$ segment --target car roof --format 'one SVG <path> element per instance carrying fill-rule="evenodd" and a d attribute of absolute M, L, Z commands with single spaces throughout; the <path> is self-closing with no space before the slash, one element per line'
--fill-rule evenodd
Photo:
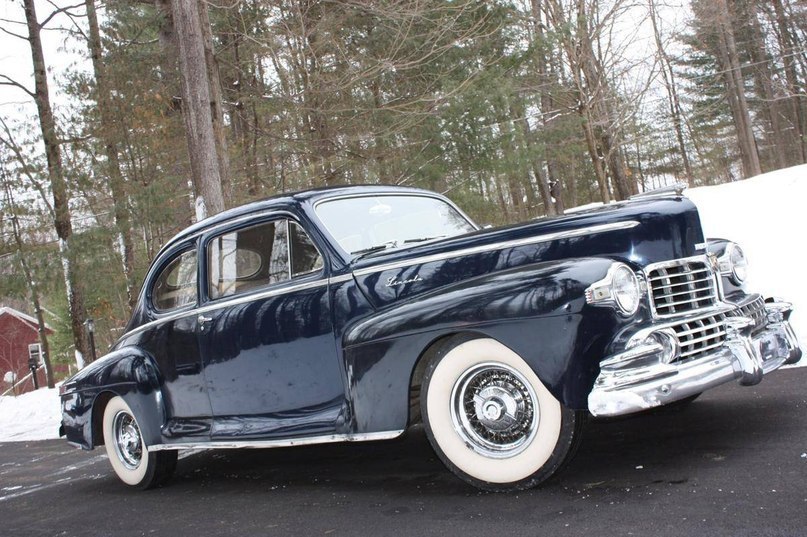
<path fill-rule="evenodd" d="M 354 195 L 379 193 L 377 194 L 403 193 L 437 195 L 433 192 L 416 188 L 388 185 L 352 185 L 350 186 L 333 186 L 279 194 L 232 208 L 204 219 L 187 227 L 178 233 L 163 246 L 158 256 L 174 245 L 207 229 L 235 218 L 243 216 L 273 208 L 284 208 L 295 205 L 312 204 L 326 199 Z"/>

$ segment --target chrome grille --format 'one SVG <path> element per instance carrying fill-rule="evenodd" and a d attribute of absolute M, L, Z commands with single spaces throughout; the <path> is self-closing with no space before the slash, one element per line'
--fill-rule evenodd
<path fill-rule="evenodd" d="M 678 338 L 681 351 L 679 357 L 673 362 L 681 362 L 699 358 L 722 346 L 726 339 L 726 333 L 724 321 L 727 315 L 721 313 L 710 316 L 683 322 L 672 327 Z"/>
<path fill-rule="evenodd" d="M 761 296 L 757 296 L 757 298 L 747 304 L 741 306 L 731 314 L 734 316 L 744 316 L 753 319 L 755 331 L 760 329 L 767 325 L 767 319 L 764 300 Z"/>
<path fill-rule="evenodd" d="M 688 259 L 663 264 L 653 267 L 647 272 L 647 277 L 653 309 L 656 315 L 662 317 L 693 311 L 715 305 L 717 301 L 717 290 L 712 271 L 705 260 L 697 259 Z"/>

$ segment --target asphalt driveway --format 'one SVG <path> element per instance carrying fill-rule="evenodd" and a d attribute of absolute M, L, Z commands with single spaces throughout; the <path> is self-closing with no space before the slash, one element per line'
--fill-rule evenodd
<path fill-rule="evenodd" d="M 101 449 L 85 453 L 58 441 L 0 444 L 0 536 L 161 535 L 172 536 L 255 535 L 485 535 L 496 536 L 527 535 L 770 536 L 807 536 L 807 367 L 776 372 L 752 389 L 731 384 L 709 392 L 685 410 L 660 412 L 628 419 L 589 423 L 579 454 L 564 473 L 538 489 L 516 494 L 480 493 L 453 477 L 435 458 L 421 429 L 412 430 L 398 441 L 267 450 L 197 452 L 181 458 L 175 478 L 165 488 L 144 492 L 127 491 L 114 476 Z"/>

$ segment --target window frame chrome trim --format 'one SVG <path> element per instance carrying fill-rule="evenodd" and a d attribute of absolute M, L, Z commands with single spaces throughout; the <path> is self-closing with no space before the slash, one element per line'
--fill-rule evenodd
<path fill-rule="evenodd" d="M 290 231 L 289 221 L 295 224 L 302 229 L 323 260 L 323 265 L 320 269 L 296 276 L 296 278 L 309 278 L 315 276 L 321 276 L 326 277 L 323 281 L 327 284 L 328 280 L 326 273 L 326 258 L 309 233 L 301 223 L 297 216 L 288 211 L 280 210 L 264 211 L 261 215 L 252 215 L 248 218 L 241 218 L 218 225 L 202 232 L 197 244 L 199 254 L 203 259 L 204 265 L 203 278 L 198 278 L 198 303 L 201 309 L 214 304 L 219 305 L 237 299 L 227 297 L 210 299 L 208 286 L 207 247 L 211 241 L 217 237 L 226 233 L 213 233 L 216 229 L 224 227 L 230 228 L 234 231 L 248 228 L 239 226 L 240 223 L 247 223 L 251 220 L 260 219 L 254 225 L 256 226 L 282 218 L 286 223 L 287 260 L 289 279 L 281 282 L 267 284 L 263 289 L 267 289 L 272 286 L 283 285 L 294 280 L 291 270 Z M 256 291 L 249 294 L 238 295 L 237 298 L 246 297 L 264 298 L 265 291 Z M 202 273 L 201 266 L 199 272 Z"/>
<path fill-rule="evenodd" d="M 205 305 L 163 316 L 154 320 L 143 324 L 121 336 L 122 339 L 135 335 L 161 323 L 168 322 L 190 316 L 204 313 L 240 304 L 273 297 L 298 291 L 316 288 L 329 285 L 331 279 L 327 278 L 290 285 L 284 285 L 258 292 L 241 295 L 235 298 L 218 301 L 207 302 Z"/>
<path fill-rule="evenodd" d="M 351 273 L 346 273 L 348 274 L 344 274 L 330 277 L 329 281 L 332 285 L 333 284 L 341 283 L 354 280 L 353 279 L 353 274 Z"/>
<path fill-rule="evenodd" d="M 638 226 L 641 222 L 634 220 L 625 221 L 591 226 L 576 229 L 550 233 L 519 239 L 498 242 L 486 245 L 466 248 L 443 253 L 435 254 L 359 269 L 354 271 L 354 275 L 361 276 L 443 260 L 510 248 L 576 237 L 632 228 Z"/>
<path fill-rule="evenodd" d="M 187 243 L 179 243 L 183 246 L 169 252 L 157 263 L 153 265 L 154 269 L 149 271 L 144 299 L 146 303 L 146 307 L 156 316 L 163 318 L 178 313 L 188 311 L 200 305 L 202 301 L 199 276 L 199 245 L 197 240 Z M 177 308 L 167 309 L 159 309 L 154 301 L 154 288 L 159 277 L 170 264 L 186 253 L 194 252 L 196 259 L 196 297 L 194 303 L 181 306 Z"/>

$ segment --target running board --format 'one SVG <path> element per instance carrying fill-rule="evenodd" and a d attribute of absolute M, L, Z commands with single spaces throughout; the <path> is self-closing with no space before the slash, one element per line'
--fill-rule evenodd
<path fill-rule="evenodd" d="M 254 449 L 275 448 L 345 442 L 357 442 L 387 440 L 396 438 L 402 434 L 404 430 L 400 430 L 369 433 L 328 435 L 287 439 L 271 440 L 233 441 L 188 442 L 165 444 L 157 444 L 147 447 L 148 451 L 207 449 Z"/>

